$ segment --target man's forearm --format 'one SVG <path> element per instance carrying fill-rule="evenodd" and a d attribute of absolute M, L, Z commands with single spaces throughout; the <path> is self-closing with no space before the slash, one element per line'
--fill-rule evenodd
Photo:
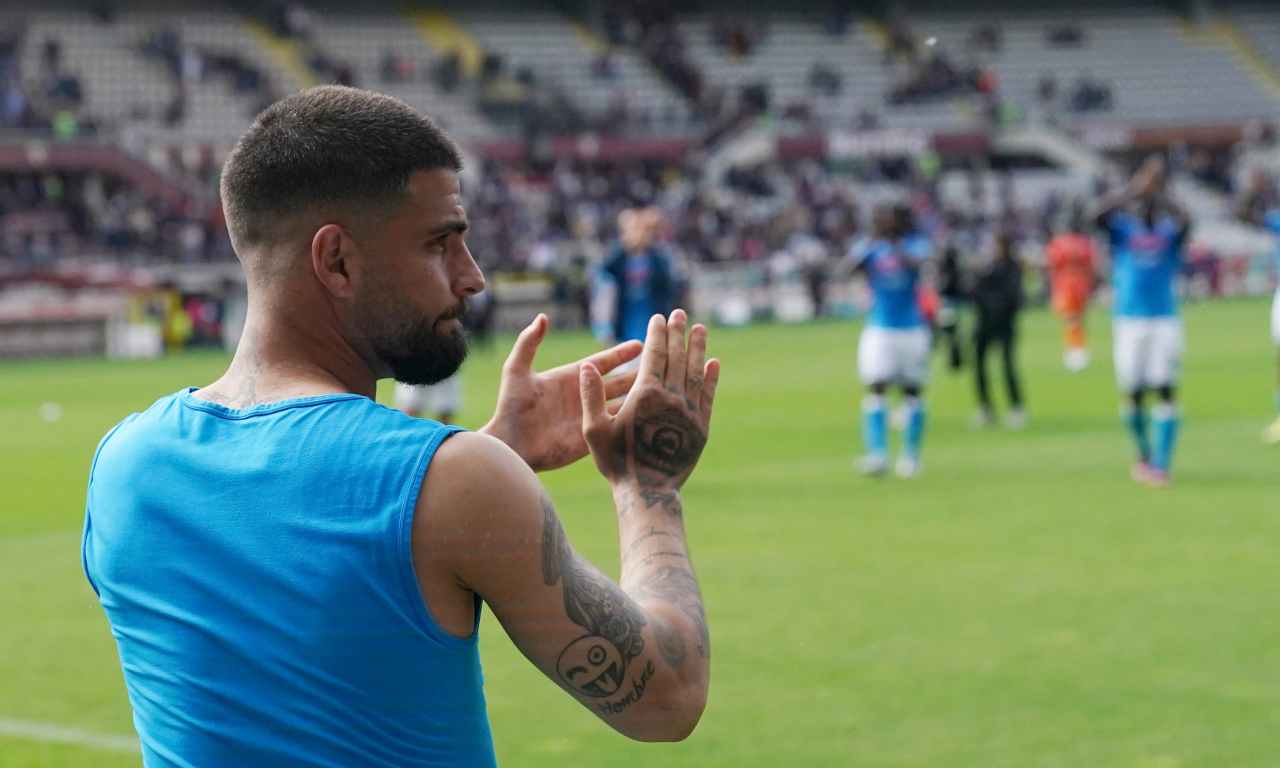
<path fill-rule="evenodd" d="M 621 554 L 621 588 L 648 611 L 654 612 L 659 620 L 655 625 L 659 648 L 665 660 L 680 677 L 692 681 L 706 681 L 710 653 L 709 634 L 701 593 L 687 548 L 683 520 L 683 505 L 679 492 L 640 484 L 615 487 L 614 493 L 619 519 Z"/>

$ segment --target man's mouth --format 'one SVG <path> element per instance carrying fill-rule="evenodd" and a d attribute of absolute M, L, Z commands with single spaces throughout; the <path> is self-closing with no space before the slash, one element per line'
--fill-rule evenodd
<path fill-rule="evenodd" d="M 460 320 L 465 316 L 467 309 L 465 302 L 460 302 L 457 306 L 441 314 L 437 320 L 437 324 L 452 320 Z"/>

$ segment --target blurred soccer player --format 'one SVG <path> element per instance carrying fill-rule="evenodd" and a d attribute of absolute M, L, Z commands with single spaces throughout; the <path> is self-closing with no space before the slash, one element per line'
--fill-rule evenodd
<path fill-rule="evenodd" d="M 1009 410 L 1005 422 L 1009 429 L 1022 429 L 1026 424 L 1023 396 L 1017 365 L 1017 319 L 1023 303 L 1023 271 L 1014 249 L 1012 234 L 1002 231 L 996 235 L 996 254 L 992 262 L 977 278 L 973 291 L 973 302 L 978 314 L 974 337 L 974 365 L 976 390 L 979 408 L 977 423 L 982 427 L 994 422 L 994 408 L 987 377 L 986 359 L 989 348 L 994 345 L 1000 347 Z"/>
<path fill-rule="evenodd" d="M 1090 361 L 1084 320 L 1094 283 L 1096 258 L 1095 247 L 1086 230 L 1085 215 L 1082 204 L 1073 206 L 1067 230 L 1054 237 L 1046 248 L 1052 294 L 1052 307 L 1064 323 L 1064 365 L 1069 371 L 1078 372 L 1085 369 Z"/>
<path fill-rule="evenodd" d="M 461 373 L 457 373 L 435 384 L 425 385 L 415 385 L 397 382 L 395 388 L 394 400 L 396 407 L 410 416 L 433 418 L 443 424 L 451 424 L 461 407 Z"/>
<path fill-rule="evenodd" d="M 1135 442 L 1138 459 L 1133 468 L 1134 479 L 1147 485 L 1167 485 L 1179 427 L 1176 393 L 1184 342 L 1175 289 L 1190 228 L 1189 217 L 1164 194 L 1164 162 L 1158 157 L 1149 158 L 1126 186 L 1102 199 L 1095 221 L 1107 232 L 1110 244 L 1114 291 L 1114 353 L 1117 382 L 1126 398 L 1123 408 L 1124 421 Z M 1153 390 L 1160 398 L 1150 414 L 1154 429 L 1154 443 L 1149 436 L 1145 396 Z"/>
<path fill-rule="evenodd" d="M 1263 438 L 1268 444 L 1280 445 L 1280 202 L 1277 198 L 1271 181 L 1262 171 L 1255 171 L 1251 176 L 1249 187 L 1238 209 L 1240 217 L 1252 224 L 1267 228 L 1278 240 L 1273 251 L 1273 270 L 1278 282 L 1271 309 L 1271 336 L 1276 348 L 1276 378 L 1275 401 L 1276 417 L 1264 432 Z"/>
<path fill-rule="evenodd" d="M 611 297 L 610 311 L 603 313 L 604 327 L 597 330 L 599 336 L 608 343 L 644 339 L 648 319 L 655 314 L 666 314 L 671 310 L 673 299 L 673 277 L 670 257 L 656 241 L 662 218 L 656 209 L 625 209 L 618 216 L 619 239 L 601 266 L 598 278 L 606 287 L 602 293 Z"/>
<path fill-rule="evenodd" d="M 635 739 L 680 739 L 694 728 L 708 696 L 708 635 L 699 589 L 685 546 L 680 490 L 705 445 L 719 366 L 704 359 L 707 333 L 679 312 L 651 318 L 644 347 L 634 341 L 539 375 L 531 363 L 549 324 L 541 315 L 520 335 L 504 367 L 495 417 L 477 434 L 410 417 L 372 401 L 377 378 L 432 384 L 456 372 L 467 349 L 458 319 L 462 301 L 485 282 L 466 245 L 457 148 L 433 124 L 399 101 L 365 91 L 325 86 L 290 96 L 262 113 L 227 158 L 220 188 L 232 241 L 246 273 L 250 308 L 243 339 L 226 374 L 205 388 L 186 388 L 122 422 L 102 440 L 90 474 L 83 565 L 112 625 L 147 766 L 491 766 L 495 764 L 476 637 L 482 601 L 531 663 L 611 726 Z M 561 467 L 589 453 L 613 489 L 622 546 L 622 587 L 576 553 L 534 471 Z M 601 375 L 640 354 L 640 373 L 605 383 Z M 606 404 L 629 390 L 625 406 Z"/>
<path fill-rule="evenodd" d="M 895 470 L 900 477 L 913 477 L 921 470 L 921 448 L 925 427 L 923 392 L 928 380 L 930 343 L 929 332 L 917 300 L 920 269 L 931 253 L 928 239 L 915 232 L 909 207 L 885 205 L 874 212 L 873 239 L 854 245 L 849 254 L 850 266 L 864 273 L 873 295 L 873 304 L 858 346 L 858 369 L 867 391 L 863 401 L 863 436 L 866 452 L 860 463 L 861 470 L 868 474 L 882 474 L 888 469 L 888 391 L 897 386 L 902 392 L 906 414 L 903 443 Z"/>
<path fill-rule="evenodd" d="M 938 268 L 938 279 L 940 306 L 938 314 L 938 330 L 944 342 L 949 369 L 954 372 L 962 369 L 964 360 L 961 321 L 963 308 L 968 299 L 968 294 L 959 246 L 953 234 L 943 249 Z"/>

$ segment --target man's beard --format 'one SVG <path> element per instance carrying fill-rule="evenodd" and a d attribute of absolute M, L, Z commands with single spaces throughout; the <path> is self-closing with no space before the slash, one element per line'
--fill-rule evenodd
<path fill-rule="evenodd" d="M 439 326 L 452 319 L 461 320 L 466 311 L 465 302 L 460 303 L 432 320 L 422 318 L 411 321 L 390 338 L 374 339 L 375 350 L 379 357 L 390 369 L 393 377 L 398 381 L 409 385 L 435 384 L 448 378 L 457 372 L 467 354 L 467 337 L 461 325 L 446 333 L 439 332 Z"/>

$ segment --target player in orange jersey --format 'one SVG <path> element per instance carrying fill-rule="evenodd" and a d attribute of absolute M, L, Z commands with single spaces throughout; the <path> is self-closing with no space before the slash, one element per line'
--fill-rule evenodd
<path fill-rule="evenodd" d="M 1072 372 L 1081 371 L 1089 365 L 1090 357 L 1087 347 L 1084 319 L 1095 278 L 1096 250 L 1091 238 L 1086 233 L 1083 207 L 1077 203 L 1073 208 L 1067 230 L 1054 237 L 1047 246 L 1047 261 L 1049 266 L 1053 308 L 1064 320 L 1064 365 Z"/>

